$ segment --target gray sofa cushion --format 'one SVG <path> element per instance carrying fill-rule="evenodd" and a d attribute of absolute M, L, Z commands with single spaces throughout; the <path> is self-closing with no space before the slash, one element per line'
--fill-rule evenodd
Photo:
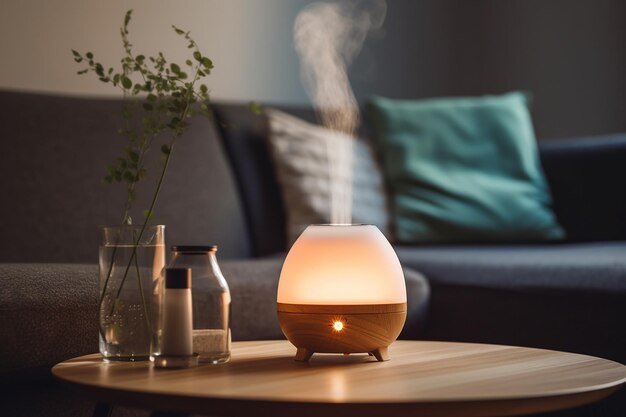
<path fill-rule="evenodd" d="M 540 142 L 540 151 L 541 161 L 552 192 L 554 210 L 559 222 L 566 230 L 567 240 L 571 242 L 614 241 L 626 241 L 626 223 L 622 220 L 626 209 L 626 182 L 623 175 L 626 158 L 626 133 L 599 136 L 548 140 Z"/>
<path fill-rule="evenodd" d="M 626 315 L 626 243 L 595 243 L 586 244 L 480 247 L 397 247 L 397 252 L 404 265 L 422 271 L 430 282 L 432 291 L 430 314 L 426 337 L 434 339 L 497 343 L 541 347 L 590 354 L 626 362 L 626 333 L 623 328 Z"/>
<path fill-rule="evenodd" d="M 267 145 L 267 138 L 269 130 L 268 121 L 265 116 L 256 114 L 247 106 L 239 104 L 220 104 L 214 103 L 212 107 L 216 125 L 219 130 L 221 140 L 237 183 L 239 194 L 243 207 L 247 228 L 250 235 L 252 256 L 267 256 L 282 252 L 286 249 L 284 211 L 279 186 L 273 173 L 274 169 Z M 315 113 L 310 109 L 290 112 L 310 122 L 315 121 Z"/>
<path fill-rule="evenodd" d="M 56 363 L 74 356 L 96 352 L 98 348 L 97 314 L 98 272 L 96 265 L 46 264 L 0 264 L 0 341 L 0 382 L 8 383 L 33 380 L 49 377 L 49 368 Z M 269 339 L 280 339 L 284 337 L 279 327 L 276 314 L 276 295 L 278 280 L 283 258 L 272 258 L 241 261 L 221 261 L 221 268 L 229 284 L 232 298 L 232 312 L 231 327 L 234 340 Z M 409 315 L 404 335 L 415 336 L 423 326 L 428 296 L 428 284 L 418 272 L 405 270 L 409 303 Z"/>

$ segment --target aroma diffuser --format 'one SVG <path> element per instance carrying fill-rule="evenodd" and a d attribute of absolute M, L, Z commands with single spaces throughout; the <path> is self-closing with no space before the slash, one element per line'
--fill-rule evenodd
<path fill-rule="evenodd" d="M 297 347 L 296 361 L 308 361 L 314 353 L 369 353 L 381 361 L 389 360 L 388 347 L 400 334 L 406 318 L 406 290 L 403 273 L 398 259 L 392 247 L 377 227 L 370 225 L 310 225 L 300 236 L 289 251 L 281 272 L 277 300 L 278 319 L 283 332 L 290 342 Z"/>

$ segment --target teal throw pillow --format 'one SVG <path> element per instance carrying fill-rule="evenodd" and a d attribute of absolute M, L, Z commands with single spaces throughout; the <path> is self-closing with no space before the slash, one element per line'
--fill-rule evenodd
<path fill-rule="evenodd" d="M 519 242 L 558 240 L 565 236 L 550 208 L 551 198 L 540 164 L 526 94 L 514 92 L 502 95 L 467 98 L 447 98 L 406 101 L 376 97 L 370 100 L 369 115 L 374 137 L 382 153 L 384 168 L 391 192 L 395 238 L 398 243 Z"/>

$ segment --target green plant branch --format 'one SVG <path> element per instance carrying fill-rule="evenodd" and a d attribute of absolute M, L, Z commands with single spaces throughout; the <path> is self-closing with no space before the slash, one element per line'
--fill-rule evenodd
<path fill-rule="evenodd" d="M 98 306 L 98 314 L 100 314 L 105 296 L 112 273 L 113 268 L 117 250 L 119 241 L 119 236 L 118 236 L 112 252 L 106 279 L 101 292 L 99 301 Z M 106 336 L 100 320 L 98 320 L 98 325 L 99 331 L 102 337 L 102 339 L 106 341 Z"/>
<path fill-rule="evenodd" d="M 152 213 L 157 202 L 167 171 L 176 140 L 181 136 L 179 135 L 173 135 L 169 148 L 169 152 L 167 153 L 154 195 L 147 213 Z M 132 263 L 136 258 L 136 253 L 138 245 L 142 238 L 150 219 L 150 215 L 146 216 L 138 237 L 133 247 L 133 251 L 129 263 L 126 268 L 124 275 L 120 283 L 115 299 L 118 300 L 122 290 L 128 273 Z M 181 115 L 181 120 L 184 120 L 187 116 L 190 106 L 188 102 Z M 110 314 L 113 314 L 115 306 L 114 302 Z M 192 85 L 197 80 L 193 80 Z"/>
<path fill-rule="evenodd" d="M 125 127 L 118 132 L 129 140 L 124 149 L 124 155 L 116 160 L 116 164 L 110 166 L 104 179 L 106 183 L 126 183 L 127 198 L 124 205 L 123 224 L 130 224 L 137 185 L 146 177 L 145 159 L 155 140 L 161 133 L 170 132 L 172 136 L 168 144 L 160 148 L 165 157 L 157 185 L 150 205 L 144 216 L 144 221 L 133 245 L 133 251 L 112 303 L 111 315 L 115 310 L 132 264 L 136 267 L 147 326 L 151 327 L 137 259 L 137 249 L 145 233 L 156 206 L 177 139 L 181 137 L 189 126 L 188 119 L 198 114 L 210 117 L 209 102 L 209 91 L 206 85 L 202 84 L 198 87 L 196 82 L 210 74 L 213 64 L 211 60 L 201 54 L 197 44 L 191 37 L 190 33 L 173 26 L 174 31 L 188 42 L 188 48 L 192 50 L 192 56 L 184 62 L 190 68 L 193 76 L 189 82 L 187 73 L 183 70 L 184 66 L 168 62 L 162 53 L 149 57 L 133 54 L 128 28 L 132 14 L 132 9 L 125 14 L 123 25 L 120 30 L 125 54 L 121 60 L 121 70 L 116 72 L 112 66 L 107 71 L 103 65 L 97 62 L 91 52 L 82 54 L 72 49 L 73 58 L 77 63 L 86 62 L 88 66 L 78 71 L 79 74 L 94 73 L 101 82 L 108 83 L 122 90 L 124 100 L 123 117 Z M 99 312 L 103 307 L 105 298 L 108 293 L 114 271 L 115 260 L 118 255 L 117 243 L 113 250 L 99 302 Z M 135 111 L 140 103 L 143 108 L 142 128 L 133 128 L 133 120 L 138 113 Z M 131 78 L 137 72 L 142 82 L 134 83 Z M 147 95 L 138 101 L 130 99 L 142 93 Z M 104 339 L 105 333 L 100 323 L 100 332 Z M 193 108 L 199 103 L 199 110 Z"/>
<path fill-rule="evenodd" d="M 141 274 L 137 258 L 135 255 L 134 259 L 135 269 L 138 283 L 139 291 L 141 296 L 143 309 L 144 311 L 144 315 L 148 329 L 150 335 L 152 335 L 152 327 L 150 319 L 146 301 L 142 282 L 141 278 Z"/>
<path fill-rule="evenodd" d="M 132 254 L 121 281 L 116 294 L 115 300 L 118 300 L 122 290 L 129 271 L 133 261 L 136 257 L 137 248 L 142 238 L 149 221 L 149 216 L 147 216 L 142 226 L 139 234 L 136 241 L 133 246 L 133 250 Z M 153 210 L 157 201 L 165 176 L 171 155 L 171 153 L 167 155 L 157 186 L 157 187 L 150 206 L 149 212 L 151 213 Z M 114 311 L 116 303 L 114 303 L 110 313 L 111 316 Z M 172 141 L 171 148 L 174 144 Z"/>

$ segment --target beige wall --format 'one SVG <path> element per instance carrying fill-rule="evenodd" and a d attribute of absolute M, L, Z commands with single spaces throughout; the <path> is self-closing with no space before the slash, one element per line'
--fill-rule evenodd
<path fill-rule="evenodd" d="M 299 81 L 297 56 L 293 50 L 291 38 L 293 18 L 305 1 L 281 0 L 124 0 L 1 0 L 0 8 L 0 88 L 91 95 L 117 95 L 116 90 L 92 77 L 75 75 L 80 66 L 73 62 L 70 50 L 92 51 L 103 64 L 118 63 L 122 53 L 119 30 L 126 9 L 135 9 L 130 29 L 132 39 L 137 50 L 147 54 L 163 51 L 166 56 L 183 62 L 187 47 L 171 29 L 172 24 L 191 31 L 204 53 L 212 58 L 216 67 L 208 82 L 214 99 L 296 102 L 306 101 L 306 96 Z"/>
<path fill-rule="evenodd" d="M 626 69 L 625 26 L 626 0 L 476 0 L 469 2 L 454 0 L 389 0 L 387 17 L 383 31 L 368 39 L 362 52 L 350 69 L 350 76 L 357 98 L 362 101 L 372 94 L 401 98 L 478 95 L 525 89 L 534 94 L 533 117 L 538 137 L 561 137 L 626 131 Z M 125 11 L 129 8 L 136 10 L 130 33 L 138 49 L 176 56 L 185 50 L 170 29 L 171 23 L 190 29 L 216 66 L 209 82 L 214 99 L 245 100 L 255 99 L 264 102 L 304 103 L 309 101 L 299 80 L 299 64 L 292 43 L 292 22 L 300 8 L 311 0 L 0 0 L 0 88 L 24 89 L 80 94 L 118 94 L 95 79 L 76 76 L 70 49 L 91 49 L 106 62 L 116 62 L 121 55 L 118 31 Z"/>

